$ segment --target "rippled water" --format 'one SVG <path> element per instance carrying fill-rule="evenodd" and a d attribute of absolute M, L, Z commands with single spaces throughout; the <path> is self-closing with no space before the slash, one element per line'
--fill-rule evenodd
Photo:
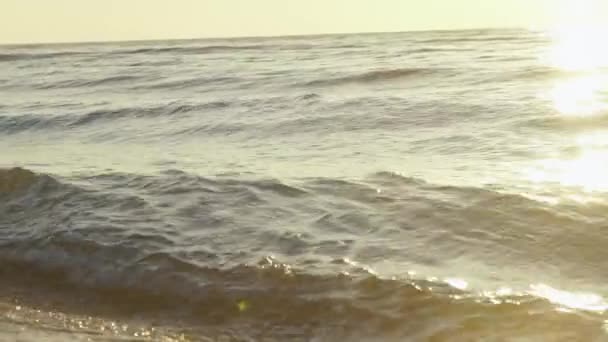
<path fill-rule="evenodd" d="M 0 234 L 0 338 L 39 341 L 133 340 L 184 341 L 228 340 L 379 341 L 608 341 L 605 325 L 608 292 L 603 264 L 608 257 L 608 194 L 608 129 L 608 69 L 597 41 L 518 30 L 485 30 L 384 34 L 0 47 Z"/>

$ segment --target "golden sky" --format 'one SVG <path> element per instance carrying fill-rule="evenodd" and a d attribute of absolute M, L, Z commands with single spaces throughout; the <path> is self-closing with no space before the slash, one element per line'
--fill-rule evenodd
<path fill-rule="evenodd" d="M 608 22 L 608 0 L 0 0 L 0 43 L 125 40 L 241 36 L 306 34 L 344 32 L 363 32 L 469 28 L 486 27 L 546 27 L 559 23 L 601 21 Z"/>

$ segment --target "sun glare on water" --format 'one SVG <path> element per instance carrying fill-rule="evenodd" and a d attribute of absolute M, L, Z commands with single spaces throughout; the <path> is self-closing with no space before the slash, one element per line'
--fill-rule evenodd
<path fill-rule="evenodd" d="M 544 298 L 555 304 L 563 307 L 567 309 L 576 309 L 601 313 L 605 312 L 608 308 L 608 305 L 601 296 L 593 293 L 577 293 L 564 291 L 556 289 L 544 284 L 532 284 L 530 293 L 539 297 Z"/>
<path fill-rule="evenodd" d="M 554 42 L 547 57 L 549 63 L 553 66 L 566 71 L 593 71 L 601 68 L 608 67 L 608 45 L 606 42 L 608 30 L 608 26 L 600 25 L 575 25 L 573 26 L 565 26 L 554 30 L 550 34 Z"/>
<path fill-rule="evenodd" d="M 552 33 L 553 43 L 544 59 L 547 64 L 569 75 L 559 79 L 551 89 L 549 95 L 557 112 L 567 116 L 592 116 L 608 110 L 608 44 L 604 43 L 608 35 L 608 27 L 596 25 L 581 25 L 577 26 L 565 27 L 556 30 Z"/>
<path fill-rule="evenodd" d="M 581 189 L 586 194 L 597 191 L 604 192 L 608 190 L 608 131 L 602 126 L 603 118 L 608 115 L 608 45 L 605 41 L 608 37 L 608 26 L 579 24 L 564 26 L 552 32 L 552 44 L 541 60 L 545 65 L 559 70 L 559 75 L 541 96 L 548 100 L 553 109 L 552 113 L 547 114 L 560 122 L 560 128 L 575 133 L 563 135 L 563 146 L 556 146 L 561 150 L 566 149 L 577 150 L 576 154 L 564 157 L 560 152 L 546 159 L 537 161 L 528 175 L 529 179 L 541 186 L 549 183 Z"/>
<path fill-rule="evenodd" d="M 535 182 L 542 183 L 558 183 L 566 187 L 576 187 L 587 193 L 592 193 L 596 191 L 604 192 L 608 190 L 608 179 L 606 176 L 608 173 L 608 153 L 604 151 L 591 151 L 583 153 L 579 158 L 563 160 L 561 159 L 547 159 L 540 161 L 538 165 L 528 174 L 529 179 Z M 568 197 L 571 199 L 581 201 L 585 197 L 573 196 Z"/>
<path fill-rule="evenodd" d="M 608 95 L 603 92 L 608 91 L 608 79 L 607 75 L 593 74 L 591 75 L 581 76 L 566 80 L 561 81 L 554 85 L 550 92 L 550 97 L 554 107 L 558 113 L 565 116 L 578 117 L 590 117 L 608 110 L 608 103 L 604 97 Z"/>

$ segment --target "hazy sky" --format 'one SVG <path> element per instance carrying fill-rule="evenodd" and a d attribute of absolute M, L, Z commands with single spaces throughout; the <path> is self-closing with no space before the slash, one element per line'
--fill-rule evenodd
<path fill-rule="evenodd" d="M 397 31 L 412 30 L 521 26 L 543 27 L 557 23 L 593 21 L 608 22 L 608 0 L 0 0 L 0 43 L 72 41 L 89 41 L 242 36 L 305 34 L 343 32 Z"/>

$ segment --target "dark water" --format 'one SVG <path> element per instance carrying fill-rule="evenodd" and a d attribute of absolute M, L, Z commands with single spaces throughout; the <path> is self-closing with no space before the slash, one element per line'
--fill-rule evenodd
<path fill-rule="evenodd" d="M 0 339 L 35 341 L 209 341 L 604 341 L 608 290 L 605 263 L 608 258 L 608 128 L 608 64 L 593 58 L 597 44 L 570 46 L 558 36 L 518 30 L 462 31 L 223 40 L 209 40 L 0 47 L 0 249 Z"/>

